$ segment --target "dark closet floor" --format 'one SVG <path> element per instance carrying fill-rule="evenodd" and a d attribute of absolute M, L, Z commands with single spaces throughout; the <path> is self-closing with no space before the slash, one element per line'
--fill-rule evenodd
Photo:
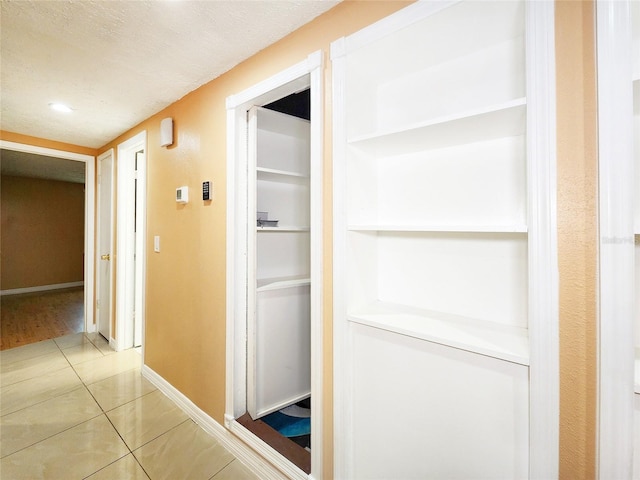
<path fill-rule="evenodd" d="M 260 420 L 253 420 L 247 412 L 237 420 L 238 422 L 273 448 L 307 474 L 311 473 L 311 456 L 310 452 L 290 439 L 283 436 L 264 422 Z"/>

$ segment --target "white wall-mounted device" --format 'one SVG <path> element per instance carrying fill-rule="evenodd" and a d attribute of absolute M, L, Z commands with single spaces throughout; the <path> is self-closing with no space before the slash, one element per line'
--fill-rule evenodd
<path fill-rule="evenodd" d="M 176 189 L 176 202 L 185 204 L 189 202 L 188 195 L 188 186 L 183 186 Z"/>
<path fill-rule="evenodd" d="M 160 126 L 160 146 L 165 147 L 173 144 L 173 118 L 169 117 L 162 120 Z"/>

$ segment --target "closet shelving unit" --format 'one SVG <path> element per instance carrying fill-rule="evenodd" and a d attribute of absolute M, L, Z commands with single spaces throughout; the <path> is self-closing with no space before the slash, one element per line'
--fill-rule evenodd
<path fill-rule="evenodd" d="M 250 113 L 250 130 L 249 195 L 249 222 L 255 233 L 249 237 L 248 308 L 248 412 L 256 419 L 309 396 L 310 392 L 310 165 L 310 138 L 309 121 L 256 106 Z M 259 226 L 257 212 L 268 212 L 268 220 L 278 220 L 277 226 Z"/>
<path fill-rule="evenodd" d="M 417 2 L 388 21 L 334 43 L 332 50 L 334 77 L 334 286 L 334 343 L 337 381 L 336 434 L 345 440 L 336 452 L 337 471 L 344 476 L 370 474 L 365 459 L 385 456 L 357 432 L 366 425 L 353 399 L 376 389 L 361 379 L 376 373 L 367 371 L 363 359 L 378 345 L 413 343 L 432 364 L 456 371 L 446 389 L 411 400 L 428 404 L 461 400 L 467 420 L 482 418 L 484 408 L 524 412 L 509 418 L 510 446 L 485 463 L 480 461 L 466 473 L 521 477 L 530 468 L 538 477 L 553 476 L 553 446 L 543 455 L 538 427 L 529 425 L 530 377 L 537 383 L 543 369 L 537 364 L 545 337 L 536 330 L 532 344 L 531 325 L 554 325 L 552 293 L 546 295 L 543 282 L 553 290 L 554 249 L 545 243 L 554 225 L 547 215 L 555 209 L 555 203 L 543 204 L 554 187 L 544 177 L 555 168 L 555 160 L 534 136 L 545 137 L 547 115 L 556 110 L 539 108 L 543 82 L 535 75 L 543 71 L 545 35 L 554 26 L 549 16 L 524 2 L 469 2 Z M 480 377 L 490 396 L 511 384 L 514 393 L 484 406 L 454 396 L 457 382 L 474 382 Z M 437 476 L 458 462 L 453 452 L 448 460 L 442 456 L 429 466 L 406 467 L 406 475 Z M 493 365 L 480 373 L 448 363 L 455 355 Z M 451 430 L 413 439 L 423 443 L 440 434 L 445 445 Z M 505 444 L 497 432 L 485 432 L 487 443 Z M 431 355 L 433 344 L 452 349 L 440 357 Z M 409 364 L 401 377 L 424 371 Z M 474 434 L 470 431 L 456 448 L 463 450 Z M 437 420 L 428 416 L 421 428 L 430 429 Z M 441 415 L 457 423 L 456 415 L 445 409 Z M 537 444 L 529 458 L 529 437 Z M 441 379 L 434 371 L 434 386 Z M 497 384 L 493 380 L 509 371 Z M 537 21 L 535 32 L 527 30 Z M 452 437 L 452 445 L 463 437 Z"/>
<path fill-rule="evenodd" d="M 256 279 L 258 291 L 286 288 L 296 285 L 309 285 L 309 257 L 308 253 L 309 211 L 309 122 L 277 112 L 262 108 L 257 113 L 260 117 L 257 133 L 261 151 L 257 158 L 255 168 L 255 199 L 256 211 L 268 212 L 270 219 L 278 220 L 278 226 L 257 226 L 257 217 L 250 219 L 255 228 L 257 238 L 256 269 Z"/>
<path fill-rule="evenodd" d="M 524 73 L 524 6 L 520 2 L 493 8 L 465 5 L 455 6 L 349 55 L 347 66 L 347 215 L 349 276 L 357 286 L 350 286 L 348 320 L 528 365 L 529 361 L 527 329 L 527 274 L 526 91 Z M 448 45 L 418 53 L 407 48 L 397 51 L 404 37 L 414 45 Z"/>

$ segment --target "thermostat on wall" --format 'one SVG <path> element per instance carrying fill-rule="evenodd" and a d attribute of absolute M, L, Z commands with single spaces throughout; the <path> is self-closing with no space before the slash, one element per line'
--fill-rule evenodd
<path fill-rule="evenodd" d="M 179 203 L 188 203 L 188 188 L 187 186 L 183 186 L 176 189 L 176 202 Z"/>

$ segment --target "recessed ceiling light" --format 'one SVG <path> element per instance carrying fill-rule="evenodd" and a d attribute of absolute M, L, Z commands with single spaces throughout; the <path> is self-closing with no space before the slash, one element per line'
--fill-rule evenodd
<path fill-rule="evenodd" d="M 49 103 L 49 107 L 54 110 L 59 112 L 68 113 L 72 112 L 73 110 L 69 106 L 59 103 Z"/>

